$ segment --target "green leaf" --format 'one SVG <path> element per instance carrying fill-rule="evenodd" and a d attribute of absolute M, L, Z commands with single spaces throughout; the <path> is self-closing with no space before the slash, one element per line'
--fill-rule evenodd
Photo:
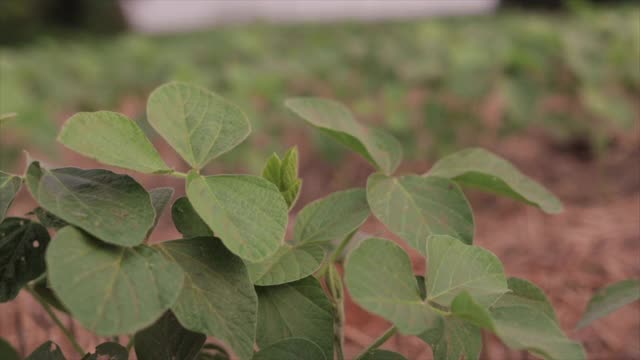
<path fill-rule="evenodd" d="M 194 168 L 201 169 L 211 160 L 232 149 L 242 142 L 251 131 L 250 124 L 244 113 L 236 106 L 206 89 L 183 83 L 172 82 L 161 86 L 154 90 L 149 97 L 147 105 L 148 121 L 157 132 Z"/>
<path fill-rule="evenodd" d="M 94 353 L 85 355 L 81 360 L 128 360 L 129 357 L 128 350 L 120 344 L 112 342 L 107 342 L 97 346 Z"/>
<path fill-rule="evenodd" d="M 316 98 L 292 98 L 285 101 L 285 105 L 294 112 L 312 125 L 329 135 L 339 142 L 360 154 L 377 168 L 388 175 L 394 172 L 400 163 L 402 156 L 402 146 L 393 136 L 379 129 L 367 128 L 356 121 L 350 111 L 344 105 L 332 100 Z"/>
<path fill-rule="evenodd" d="M 388 177 L 381 174 L 372 174 L 367 181 L 367 199 L 373 213 L 376 217 L 392 231 L 424 255 L 427 238 L 432 235 L 449 235 L 455 237 L 467 244 L 473 243 L 474 220 L 471 208 L 463 193 L 456 184 L 446 179 L 438 177 L 422 177 L 415 175 L 410 175 L 399 177 Z"/>
<path fill-rule="evenodd" d="M 6 302 L 15 298 L 23 286 L 40 276 L 45 270 L 45 252 L 50 241 L 50 237 L 46 229 L 41 225 L 26 219 L 9 217 L 0 222 L 0 303 Z"/>
<path fill-rule="evenodd" d="M 258 324 L 256 342 L 263 349 L 288 338 L 303 338 L 316 344 L 322 351 L 327 359 L 333 359 L 333 331 L 334 311 L 331 303 L 325 294 L 318 280 L 311 276 L 298 281 L 276 286 L 256 287 L 259 301 L 258 314 Z"/>
<path fill-rule="evenodd" d="M 174 359 L 187 360 L 191 360 L 195 358 L 204 344 L 206 339 L 206 335 L 190 331 L 181 326 L 174 314 L 169 311 L 164 314 L 155 324 L 148 328 L 140 331 L 135 336 L 135 350 L 138 360 Z"/>
<path fill-rule="evenodd" d="M 66 360 L 59 346 L 55 343 L 51 341 L 48 341 L 38 347 L 35 351 L 28 356 L 25 360 Z"/>
<path fill-rule="evenodd" d="M 22 180 L 20 177 L 13 175 L 0 171 L 0 221 L 4 218 L 7 211 L 9 207 L 13 201 L 22 184 Z"/>
<path fill-rule="evenodd" d="M 449 317 L 438 316 L 438 320 L 433 327 L 418 336 L 432 347 L 433 356 L 435 360 L 457 360 L 461 359 L 470 360 L 478 360 L 482 347 L 482 338 L 480 328 L 455 318 Z"/>
<path fill-rule="evenodd" d="M 48 228 L 52 228 L 56 230 L 68 225 L 70 225 L 67 222 L 54 215 L 41 207 L 37 207 L 33 212 L 36 216 L 42 225 Z"/>
<path fill-rule="evenodd" d="M 0 359 L 7 360 L 20 360 L 21 358 L 15 349 L 6 341 L 4 339 L 0 338 Z"/>
<path fill-rule="evenodd" d="M 254 263 L 246 262 L 250 277 L 255 285 L 265 286 L 282 284 L 298 280 L 306 277 L 316 272 L 322 264 L 326 254 L 325 250 L 320 246 L 312 244 L 308 244 L 294 245 L 284 244 L 276 253 L 262 262 Z"/>
<path fill-rule="evenodd" d="M 578 329 L 585 327 L 594 321 L 603 317 L 615 311 L 624 306 L 634 302 L 640 299 L 640 280 L 630 279 L 617 282 L 607 286 L 597 291 L 594 296 L 590 299 L 585 312 L 577 325 Z"/>
<path fill-rule="evenodd" d="M 96 112 L 81 112 L 74 115 L 65 122 L 58 137 L 58 141 L 70 149 L 105 164 L 130 169 L 144 173 L 167 173 L 173 171 L 164 162 L 157 151 L 139 126 L 133 121 L 121 114 L 108 111 L 100 111 Z"/>
<path fill-rule="evenodd" d="M 481 305 L 488 306 L 492 304 L 505 293 L 509 291 L 502 264 L 496 256 L 487 250 L 474 246 L 465 244 L 451 236 L 431 236 L 427 242 L 427 259 L 428 271 L 426 281 L 427 301 L 448 307 L 456 296 L 463 291 L 468 291 Z"/>
<path fill-rule="evenodd" d="M 298 360 L 302 359 L 309 360 L 327 360 L 332 358 L 327 358 L 318 345 L 307 339 L 292 337 L 272 344 L 262 349 L 254 355 L 253 360 Z"/>
<path fill-rule="evenodd" d="M 174 193 L 174 189 L 170 187 L 158 187 L 160 188 L 155 188 L 149 191 L 152 206 L 154 210 L 155 215 L 154 220 L 152 227 L 149 232 L 153 230 L 157 224 L 161 215 L 166 207 L 170 201 Z"/>
<path fill-rule="evenodd" d="M 365 189 L 358 188 L 337 192 L 308 204 L 301 210 L 297 216 L 294 228 L 294 243 L 324 243 L 343 238 L 361 226 L 369 216 L 370 212 L 367 202 Z"/>
<path fill-rule="evenodd" d="M 290 208 L 294 206 L 300 192 L 302 181 L 298 176 L 298 152 L 296 147 L 293 147 L 287 151 L 282 161 L 275 152 L 268 160 L 262 172 L 262 176 L 277 186 Z"/>
<path fill-rule="evenodd" d="M 186 196 L 176 199 L 171 209 L 172 213 L 172 219 L 176 228 L 185 238 L 203 236 L 213 236 L 213 233 L 206 223 L 202 219 L 195 210 Z"/>
<path fill-rule="evenodd" d="M 558 213 L 562 211 L 562 205 L 558 199 L 541 185 L 524 175 L 508 161 L 486 150 L 479 148 L 469 148 L 445 157 L 438 161 L 426 175 L 433 176 L 438 176 L 452 179 L 463 186 L 467 186 L 502 195 L 536 206 L 548 213 Z"/>
<path fill-rule="evenodd" d="M 377 238 L 371 238 L 361 242 L 357 247 L 352 250 L 347 259 L 345 271 L 345 282 L 350 294 L 355 302 L 370 312 L 378 315 L 392 322 L 402 334 L 417 335 L 434 326 L 438 316 L 422 298 L 414 276 L 410 259 L 406 253 L 401 247 L 389 240 Z"/>
<path fill-rule="evenodd" d="M 400 354 L 386 350 L 376 349 L 369 352 L 364 355 L 360 360 L 406 360 L 406 358 Z"/>
<path fill-rule="evenodd" d="M 146 190 L 131 177 L 100 169 L 92 170 L 84 170 L 76 168 L 64 168 L 49 170 L 40 166 L 38 162 L 32 162 L 27 171 L 26 183 L 34 199 L 46 210 L 69 223 L 79 227 L 101 240 L 115 245 L 132 246 L 141 244 L 145 239 L 155 220 L 155 214 L 150 197 Z"/>
<path fill-rule="evenodd" d="M 187 179 L 186 194 L 194 208 L 208 226 L 219 236 L 230 251 L 244 259 L 253 262 L 259 262 L 274 254 L 283 243 L 285 233 L 288 220 L 288 207 L 275 185 L 260 177 L 245 175 L 200 176 L 191 171 Z"/>
<path fill-rule="evenodd" d="M 184 275 L 179 266 L 167 260 L 155 249 L 144 245 L 130 248 L 115 247 L 96 240 L 85 233 L 73 227 L 65 227 L 58 232 L 48 249 L 46 256 L 48 275 L 51 287 L 62 303 L 81 324 L 101 336 L 108 336 L 134 332 L 150 325 L 162 315 L 176 300 L 183 282 Z"/>
<path fill-rule="evenodd" d="M 252 354 L 257 318 L 257 297 L 243 262 L 226 249 L 218 239 L 210 237 L 201 237 L 165 242 L 157 246 L 169 259 L 181 266 L 185 274 L 185 281 L 177 301 L 171 308 L 180 323 L 189 330 L 216 337 L 230 345 L 240 359 L 250 359 Z"/>

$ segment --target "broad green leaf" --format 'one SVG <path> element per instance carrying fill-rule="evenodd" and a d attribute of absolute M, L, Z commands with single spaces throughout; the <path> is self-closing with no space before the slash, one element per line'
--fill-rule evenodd
<path fill-rule="evenodd" d="M 400 354 L 386 350 L 376 349 L 372 351 L 365 354 L 360 360 L 406 360 L 406 358 Z"/>
<path fill-rule="evenodd" d="M 46 229 L 41 225 L 26 219 L 9 217 L 0 222 L 0 303 L 10 301 L 16 297 L 21 288 L 44 273 L 45 269 L 45 252 L 50 241 L 50 237 Z"/>
<path fill-rule="evenodd" d="M 153 224 L 150 232 L 155 228 L 164 210 L 170 201 L 174 193 L 174 189 L 170 187 L 158 187 L 160 188 L 155 188 L 149 191 L 152 206 L 154 210 L 155 215 Z"/>
<path fill-rule="evenodd" d="M 38 207 L 32 211 L 37 217 L 39 222 L 44 226 L 48 228 L 52 228 L 56 230 L 68 225 L 70 225 L 67 222 L 54 215 L 41 207 Z"/>
<path fill-rule="evenodd" d="M 213 236 L 213 233 L 206 223 L 201 218 L 195 210 L 186 196 L 176 199 L 171 209 L 172 213 L 172 219 L 176 228 L 185 238 L 203 236 Z"/>
<path fill-rule="evenodd" d="M 420 296 L 420 292 L 415 280 L 410 259 L 406 252 L 401 247 L 389 240 L 377 238 L 371 238 L 361 242 L 357 247 L 352 250 L 347 259 L 345 271 L 345 282 L 350 294 L 354 301 L 368 311 L 378 315 L 392 322 L 402 334 L 417 335 L 434 326 L 438 316 Z"/>
<path fill-rule="evenodd" d="M 481 305 L 488 306 L 492 304 L 505 293 L 509 291 L 502 264 L 494 254 L 482 248 L 465 244 L 451 236 L 431 236 L 427 242 L 427 250 L 426 254 L 428 270 L 426 281 L 427 300 L 445 307 L 449 307 L 454 298 L 463 291 L 468 291 Z"/>
<path fill-rule="evenodd" d="M 333 100 L 314 98 L 292 98 L 285 101 L 285 105 L 295 113 L 311 124 L 329 135 L 339 142 L 360 154 L 377 168 L 389 176 L 400 164 L 402 156 L 402 146 L 393 136 L 379 129 L 367 128 L 356 121 L 347 107 Z"/>
<path fill-rule="evenodd" d="M 105 164 L 130 169 L 144 173 L 167 173 L 173 171 L 164 162 L 157 151 L 137 124 L 123 115 L 115 112 L 105 111 L 81 112 L 74 115 L 67 120 L 63 126 L 57 140 L 70 149 Z"/>
<path fill-rule="evenodd" d="M 283 243 L 285 233 L 288 220 L 288 207 L 275 185 L 260 177 L 245 175 L 200 176 L 191 171 L 187 179 L 186 192 L 190 202 L 203 220 L 216 235 L 220 237 L 229 250 L 243 259 L 253 262 L 258 262 L 264 260 L 275 253 Z"/>
<path fill-rule="evenodd" d="M 182 327 L 174 315 L 169 311 L 164 314 L 155 324 L 148 328 L 140 331 L 135 336 L 135 350 L 138 360 L 174 359 L 187 360 L 191 360 L 195 358 L 204 344 L 206 339 L 206 335 L 190 331 Z"/>
<path fill-rule="evenodd" d="M 101 336 L 107 336 L 133 332 L 150 325 L 156 320 L 175 302 L 183 283 L 184 275 L 179 266 L 165 259 L 161 253 L 155 249 L 144 245 L 130 248 L 115 247 L 104 243 L 73 227 L 65 227 L 58 232 L 50 245 L 46 255 L 48 274 L 50 285 L 62 303 L 81 324 Z"/>
<path fill-rule="evenodd" d="M 115 245 L 132 246 L 141 244 L 145 239 L 155 220 L 155 214 L 149 193 L 132 178 L 126 175 L 120 175 L 103 169 L 87 170 L 75 168 L 64 168 L 49 170 L 40 166 L 38 162 L 32 162 L 27 171 L 26 184 L 35 200 L 46 210 L 69 223 L 79 227 L 101 240 Z"/>
<path fill-rule="evenodd" d="M 334 358 L 327 358 L 318 345 L 307 339 L 292 337 L 272 344 L 262 349 L 254 355 L 253 360 L 298 360 L 302 359 L 309 360 L 326 360 Z"/>
<path fill-rule="evenodd" d="M 420 338 L 431 346 L 433 356 L 435 360 L 457 360 L 461 359 L 470 360 L 478 360 L 482 347 L 482 338 L 480 328 L 455 318 L 449 317 L 438 316 L 438 320 L 433 327 L 419 335 Z"/>
<path fill-rule="evenodd" d="M 257 344 L 263 349 L 288 338 L 303 338 L 317 344 L 327 359 L 333 359 L 333 330 L 334 312 L 333 307 L 323 290 L 318 280 L 311 276 L 298 281 L 276 286 L 256 287 L 259 301 L 258 314 L 258 325 L 256 337 Z"/>
<path fill-rule="evenodd" d="M 275 152 L 268 160 L 262 172 L 262 176 L 277 186 L 285 200 L 290 208 L 294 206 L 299 194 L 302 185 L 302 181 L 298 176 L 298 152 L 296 147 L 289 149 L 281 161 Z"/>
<path fill-rule="evenodd" d="M 125 347 L 117 343 L 111 342 L 107 342 L 97 346 L 94 353 L 88 354 L 83 357 L 82 360 L 128 360 L 129 356 L 128 351 Z"/>
<path fill-rule="evenodd" d="M 25 360 L 66 360 L 66 359 L 62 352 L 57 344 L 51 341 L 48 341 L 38 347 L 35 351 L 28 356 Z"/>
<path fill-rule="evenodd" d="M 171 261 L 180 265 L 185 274 L 185 281 L 177 301 L 171 308 L 180 323 L 187 329 L 215 337 L 229 344 L 240 359 L 250 359 L 252 354 L 257 318 L 257 296 L 243 262 L 226 249 L 218 239 L 211 237 L 201 237 L 165 242 L 157 246 Z"/>
<path fill-rule="evenodd" d="M 13 201 L 22 184 L 22 180 L 20 177 L 13 175 L 0 171 L 0 221 L 4 218 L 7 211 L 9 207 Z"/>
<path fill-rule="evenodd" d="M 301 279 L 313 274 L 319 269 L 325 257 L 325 250 L 320 246 L 312 244 L 306 244 L 296 245 L 284 244 L 275 254 L 263 261 L 256 263 L 246 262 L 250 277 L 255 285 L 266 286 L 283 284 Z"/>
<path fill-rule="evenodd" d="M 615 311 L 624 306 L 634 302 L 640 299 L 640 280 L 629 279 L 617 282 L 598 290 L 588 303 L 587 308 L 577 325 L 577 329 L 585 327 L 594 321 L 607 315 Z"/>
<path fill-rule="evenodd" d="M 422 177 L 415 175 L 410 175 L 399 177 L 388 177 L 381 174 L 372 174 L 367 181 L 367 199 L 373 213 L 376 217 L 392 231 L 421 253 L 425 253 L 427 237 L 434 235 L 449 235 L 455 237 L 467 244 L 473 243 L 474 220 L 471 208 L 464 194 L 456 184 L 446 179 L 438 177 Z"/>
<path fill-rule="evenodd" d="M 358 188 L 337 192 L 308 204 L 298 213 L 294 227 L 294 243 L 323 243 L 338 239 L 340 240 L 361 226 L 369 216 L 370 212 L 367 202 L 365 189 Z"/>
<path fill-rule="evenodd" d="M 445 157 L 438 161 L 426 175 L 443 177 L 451 179 L 464 186 L 474 187 L 486 191 L 513 198 L 538 207 L 548 213 L 558 213 L 562 211 L 562 205 L 558 199 L 541 185 L 523 174 L 508 161 L 486 150 L 479 148 L 469 148 Z"/>
<path fill-rule="evenodd" d="M 8 342 L 1 338 L 0 339 L 0 359 L 7 360 L 20 360 L 21 358 L 17 352 Z"/>
<path fill-rule="evenodd" d="M 147 105 L 148 121 L 157 132 L 194 168 L 201 169 L 211 160 L 235 147 L 247 137 L 251 130 L 250 124 L 244 113 L 237 107 L 226 100 L 203 88 L 183 83 L 173 82 L 161 86 L 154 90 L 149 97 Z"/>

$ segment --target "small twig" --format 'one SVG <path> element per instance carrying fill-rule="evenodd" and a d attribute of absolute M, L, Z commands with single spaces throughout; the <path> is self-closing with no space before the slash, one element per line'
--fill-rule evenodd
<path fill-rule="evenodd" d="M 370 345 L 359 354 L 353 359 L 356 360 L 360 359 L 363 357 L 368 353 L 376 349 L 383 344 L 390 338 L 396 334 L 397 330 L 396 326 L 392 326 L 388 329 Z"/>

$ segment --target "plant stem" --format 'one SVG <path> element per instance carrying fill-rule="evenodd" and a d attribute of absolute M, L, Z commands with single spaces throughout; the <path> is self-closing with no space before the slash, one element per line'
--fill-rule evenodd
<path fill-rule="evenodd" d="M 77 340 L 73 334 L 65 327 L 61 321 L 57 316 L 49 304 L 36 292 L 29 286 L 25 287 L 26 291 L 30 293 L 33 297 L 44 309 L 53 321 L 61 330 L 81 357 L 85 355 L 84 349 L 78 344 Z"/>
<path fill-rule="evenodd" d="M 376 349 L 383 344 L 397 332 L 397 328 L 394 326 L 392 326 L 389 328 L 379 337 L 370 345 L 359 354 L 353 359 L 356 360 L 360 359 L 363 357 L 368 353 L 371 351 Z"/>
<path fill-rule="evenodd" d="M 342 253 L 357 232 L 358 228 L 347 235 L 338 246 L 331 256 L 329 261 L 325 262 L 321 268 L 317 271 L 318 276 L 316 276 L 320 279 L 324 277 L 332 264 L 336 263 L 338 259 L 342 254 Z"/>

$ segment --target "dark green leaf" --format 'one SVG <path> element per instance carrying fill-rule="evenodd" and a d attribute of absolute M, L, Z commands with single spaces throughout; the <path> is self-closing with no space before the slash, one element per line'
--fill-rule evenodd
<path fill-rule="evenodd" d="M 14 299 L 22 287 L 45 272 L 45 252 L 50 241 L 50 237 L 46 229 L 41 225 L 26 219 L 9 217 L 0 222 L 0 303 Z"/>
<path fill-rule="evenodd" d="M 155 324 L 148 328 L 140 331 L 135 336 L 135 350 L 138 360 L 176 359 L 185 360 L 190 360 L 195 358 L 204 344 L 206 339 L 206 335 L 190 331 L 186 329 L 181 325 L 173 314 L 169 311 L 162 316 Z"/>
<path fill-rule="evenodd" d="M 47 341 L 36 349 L 35 351 L 28 356 L 25 360 L 66 360 L 59 346 L 51 341 Z"/>
<path fill-rule="evenodd" d="M 258 324 L 256 341 L 262 350 L 287 338 L 303 338 L 316 344 L 323 352 L 327 359 L 333 359 L 333 330 L 334 312 L 333 307 L 323 290 L 318 280 L 310 276 L 298 281 L 276 286 L 256 287 L 259 301 L 258 314 Z"/>
<path fill-rule="evenodd" d="M 85 355 L 82 360 L 128 360 L 129 356 L 127 349 L 120 344 L 111 342 L 107 342 L 97 346 L 94 353 Z"/>
<path fill-rule="evenodd" d="M 150 325 L 155 321 L 175 302 L 183 283 L 184 275 L 179 266 L 165 259 L 160 252 L 153 248 L 144 245 L 130 248 L 115 247 L 96 240 L 80 230 L 72 227 L 65 227 L 59 231 L 49 247 L 46 256 L 48 275 L 51 287 L 62 303 L 82 325 L 100 335 L 108 336 L 134 332 Z"/>
<path fill-rule="evenodd" d="M 21 187 L 22 181 L 20 177 L 13 175 L 0 171 L 0 222 L 4 217 L 15 196 Z"/>
<path fill-rule="evenodd" d="M 171 309 L 181 324 L 189 330 L 216 337 L 230 345 L 240 359 L 248 359 L 252 356 L 256 325 L 258 300 L 244 263 L 225 248 L 221 241 L 212 237 L 201 237 L 165 242 L 157 246 L 169 259 L 181 266 L 185 274 L 185 282 L 178 298 Z"/>
<path fill-rule="evenodd" d="M 640 280 L 630 279 L 617 282 L 598 290 L 589 302 L 586 310 L 582 317 L 578 323 L 576 328 L 581 328 L 585 327 L 594 321 L 607 315 L 615 311 L 624 306 L 634 302 L 640 299 Z"/>
<path fill-rule="evenodd" d="M 176 228 L 185 238 L 203 236 L 213 236 L 213 232 L 201 218 L 186 197 L 181 197 L 175 201 L 172 207 L 172 219 Z"/>
<path fill-rule="evenodd" d="M 40 166 L 38 162 L 32 162 L 28 168 L 26 181 L 31 194 L 43 208 L 69 223 L 79 227 L 101 240 L 115 245 L 132 246 L 141 244 L 145 239 L 155 220 L 155 212 L 152 206 L 150 196 L 145 189 L 132 178 L 126 175 L 121 175 L 105 170 L 84 170 L 76 168 L 64 168 L 49 170 Z"/>
<path fill-rule="evenodd" d="M 333 359 L 325 356 L 318 345 L 307 339 L 293 337 L 272 344 L 262 349 L 254 355 L 253 360 L 299 360 L 303 359 L 308 360 L 322 360 Z"/>
<path fill-rule="evenodd" d="M 0 338 L 0 359 L 5 360 L 20 360 L 21 358 L 15 349 L 6 341 L 4 339 Z"/>

